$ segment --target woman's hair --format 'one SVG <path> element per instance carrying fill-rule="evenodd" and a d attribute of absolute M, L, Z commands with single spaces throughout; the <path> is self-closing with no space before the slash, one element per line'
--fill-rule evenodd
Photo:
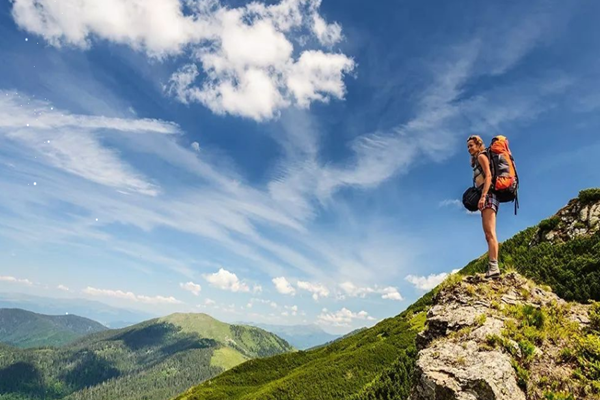
<path fill-rule="evenodd" d="M 481 152 L 485 150 L 485 145 L 481 137 L 477 135 L 471 135 L 467 140 L 467 142 L 472 141 L 476 142 L 475 143 L 478 147 L 478 151 Z"/>

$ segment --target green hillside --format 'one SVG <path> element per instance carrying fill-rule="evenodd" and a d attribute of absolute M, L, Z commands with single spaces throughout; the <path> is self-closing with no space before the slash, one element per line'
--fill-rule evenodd
<path fill-rule="evenodd" d="M 242 399 L 246 400 L 337 399 L 366 400 L 375 399 L 405 399 L 412 385 L 411 377 L 416 356 L 415 343 L 416 333 L 424 327 L 425 313 L 431 304 L 437 288 L 424 296 L 398 316 L 385 320 L 371 328 L 322 348 L 247 362 L 180 395 L 177 400 L 209 400 Z M 549 285 L 558 295 L 568 300 L 583 302 L 590 300 L 600 300 L 600 231 L 553 241 L 545 239 L 548 232 L 563 228 L 564 232 L 585 228 L 584 223 L 575 219 L 567 223 L 558 215 L 518 234 L 500 245 L 500 262 L 503 269 L 513 269 L 541 284 Z M 600 189 L 590 189 L 584 191 L 562 211 L 575 215 L 588 205 L 600 203 Z M 485 271 L 487 255 L 483 255 L 462 269 L 459 274 L 466 275 Z"/>
<path fill-rule="evenodd" d="M 263 356 L 270 356 L 294 350 L 287 342 L 258 328 L 224 324 L 204 314 L 175 314 L 164 318 L 151 320 L 121 330 L 108 330 L 89 335 L 61 348 L 16 349 L 0 345 L 0 399 L 42 399 L 91 400 L 107 399 L 134 400 L 164 400 L 251 358 Z"/>
<path fill-rule="evenodd" d="M 61 346 L 71 342 L 83 336 L 109 329 L 99 323 L 92 320 L 74 315 L 66 315 L 52 316 L 39 314 L 19 309 L 0 309 L 0 342 L 14 346 L 24 348 L 50 346 Z"/>

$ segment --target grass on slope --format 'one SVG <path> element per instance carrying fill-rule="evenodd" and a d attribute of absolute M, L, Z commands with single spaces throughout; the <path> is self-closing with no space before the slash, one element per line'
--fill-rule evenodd
<path fill-rule="evenodd" d="M 265 359 L 249 361 L 179 396 L 176 400 L 260 400 L 280 400 L 293 399 L 304 400 L 348 399 L 356 400 L 393 399 L 404 400 L 412 384 L 411 379 L 416 356 L 415 345 L 416 334 L 424 322 L 424 313 L 432 303 L 433 296 L 439 291 L 438 287 L 421 298 L 400 315 L 383 321 L 375 326 L 354 336 L 314 350 L 281 355 Z M 580 237 L 562 244 L 543 243 L 530 247 L 537 230 L 537 226 L 527 229 L 500 245 L 500 261 L 503 268 L 513 268 L 523 275 L 539 283 L 549 285 L 560 297 L 586 303 L 589 299 L 600 300 L 600 231 L 591 236 Z M 468 264 L 459 274 L 466 275 L 485 271 L 487 259 L 485 255 Z M 595 201 L 600 190 L 582 191 L 584 202 Z"/>
<path fill-rule="evenodd" d="M 223 370 L 227 370 L 232 368 L 248 360 L 241 354 L 237 351 L 227 347 L 224 347 L 214 351 L 210 363 L 211 366 L 222 368 Z"/>

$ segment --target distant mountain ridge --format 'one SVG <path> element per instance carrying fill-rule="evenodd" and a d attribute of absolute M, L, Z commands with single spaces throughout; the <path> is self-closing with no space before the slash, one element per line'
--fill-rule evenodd
<path fill-rule="evenodd" d="M 327 333 L 322 328 L 315 324 L 301 325 L 280 325 L 246 322 L 242 324 L 255 326 L 273 333 L 282 338 L 299 350 L 305 350 L 313 347 L 322 345 L 335 340 L 341 336 Z"/>
<path fill-rule="evenodd" d="M 284 340 L 260 328 L 226 324 L 205 314 L 173 314 L 166 317 L 153 319 L 123 329 L 102 331 L 88 335 L 60 348 L 30 349 L 18 349 L 0 345 L 0 398 L 40 400 L 95 400 L 108 399 L 131 400 L 164 400 L 249 359 L 270 356 L 296 350 Z"/>
<path fill-rule="evenodd" d="M 14 346 L 23 348 L 49 346 L 62 346 L 79 338 L 92 333 L 103 331 L 109 329 L 98 322 L 92 320 L 74 315 L 62 315 L 52 316 L 35 313 L 19 309 L 0 309 L 0 342 Z"/>
<path fill-rule="evenodd" d="M 98 322 L 107 327 L 115 329 L 132 325 L 155 317 L 154 315 L 148 314 L 143 312 L 114 307 L 108 305 L 100 302 L 83 299 L 52 298 L 35 296 L 18 293 L 0 293 L 0 308 L 17 308 L 37 313 L 48 315 L 59 315 L 72 314 L 91 319 Z"/>

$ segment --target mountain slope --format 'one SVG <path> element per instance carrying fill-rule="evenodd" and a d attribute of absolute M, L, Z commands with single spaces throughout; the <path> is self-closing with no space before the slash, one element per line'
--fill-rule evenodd
<path fill-rule="evenodd" d="M 431 306 L 434 295 L 439 291 L 439 287 L 421 298 L 400 315 L 386 320 L 367 330 L 319 349 L 247 362 L 179 396 L 177 400 L 257 399 L 350 399 L 354 400 L 381 399 L 405 399 L 411 390 L 416 354 L 416 334 L 423 329 L 426 312 Z M 581 302 L 600 299 L 600 188 L 581 191 L 579 198 L 572 201 L 555 216 L 514 236 L 501 245 L 500 262 L 503 269 L 513 268 L 523 275 L 539 283 L 549 285 L 560 297 Z M 483 255 L 466 266 L 459 274 L 464 275 L 479 273 L 485 271 L 487 255 Z"/>
<path fill-rule="evenodd" d="M 258 328 L 224 324 L 204 314 L 175 314 L 164 318 L 150 320 L 124 329 L 103 331 L 89 335 L 61 348 L 23 350 L 0 347 L 0 398 L 5 399 L 9 394 L 12 398 L 81 400 L 116 399 L 163 400 L 253 357 L 274 355 L 294 349 L 285 341 Z"/>
<path fill-rule="evenodd" d="M 61 346 L 85 335 L 109 329 L 104 326 L 92 320 L 74 315 L 65 315 L 53 316 L 38 314 L 23 310 L 17 309 L 0 309 L 0 342 L 22 348 L 48 346 Z"/>

